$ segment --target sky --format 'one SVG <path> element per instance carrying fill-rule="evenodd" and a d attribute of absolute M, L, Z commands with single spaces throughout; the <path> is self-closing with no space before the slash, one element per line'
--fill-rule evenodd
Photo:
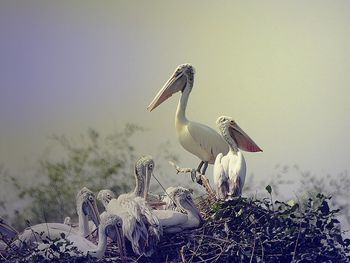
<path fill-rule="evenodd" d="M 274 173 L 277 164 L 297 165 L 316 174 L 329 174 L 335 177 L 339 172 L 349 169 L 350 91 L 350 28 L 350 1 L 14 1 L 0 1 L 0 162 L 9 168 L 26 167 L 39 159 L 48 143 L 48 136 L 55 134 L 74 136 L 84 133 L 91 127 L 105 134 L 111 133 L 129 121 L 149 129 L 134 138 L 139 153 L 155 154 L 160 143 L 169 140 L 175 153 L 180 154 L 182 167 L 197 167 L 198 160 L 182 149 L 175 137 L 174 116 L 180 94 L 176 94 L 151 113 L 145 109 L 179 64 L 190 63 L 196 68 L 195 82 L 187 108 L 188 118 L 215 128 L 215 120 L 222 115 L 231 116 L 264 151 L 263 153 L 245 153 L 249 173 L 263 177 Z"/>

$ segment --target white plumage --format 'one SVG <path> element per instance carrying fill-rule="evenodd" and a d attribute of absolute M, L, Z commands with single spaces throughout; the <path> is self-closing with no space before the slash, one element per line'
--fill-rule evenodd
<path fill-rule="evenodd" d="M 120 195 L 117 199 L 112 199 L 107 205 L 106 210 L 108 213 L 117 214 L 123 219 L 123 234 L 130 242 L 133 250 L 136 254 L 150 256 L 154 251 L 162 233 L 162 230 L 157 219 L 154 215 L 151 208 L 147 205 L 144 197 L 147 197 L 148 189 L 154 166 L 154 160 L 149 156 L 144 156 L 137 161 L 135 167 L 136 186 L 134 191 L 130 193 Z"/>
<path fill-rule="evenodd" d="M 242 153 L 239 149 L 240 148 L 247 151 L 253 152 L 262 151 L 255 143 L 238 125 L 232 118 L 223 116 L 217 119 L 217 124 L 222 136 L 226 141 L 230 148 L 228 153 L 225 155 L 221 153 L 217 155 L 214 165 L 213 174 L 213 179 L 217 198 L 224 199 L 228 196 L 234 197 L 242 195 L 242 190 L 245 182 L 246 172 L 246 163 Z"/>
<path fill-rule="evenodd" d="M 177 109 L 175 119 L 175 125 L 177 137 L 184 149 L 197 156 L 202 161 L 196 170 L 204 175 L 208 164 L 213 164 L 218 153 L 222 153 L 226 154 L 228 151 L 228 145 L 216 131 L 205 125 L 187 120 L 185 113 L 189 96 L 193 86 L 194 78 L 194 69 L 192 65 L 188 64 L 184 64 L 177 67 L 174 73 L 164 86 L 158 93 L 151 103 L 147 108 L 151 111 L 175 93 L 181 90 L 182 94 Z"/>

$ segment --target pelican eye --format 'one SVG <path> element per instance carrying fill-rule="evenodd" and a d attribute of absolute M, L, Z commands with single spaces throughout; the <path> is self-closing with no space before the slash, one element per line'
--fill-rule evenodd
<path fill-rule="evenodd" d="M 151 169 L 153 169 L 153 164 L 151 162 L 148 167 Z"/>
<path fill-rule="evenodd" d="M 186 197 L 187 199 L 191 199 L 191 195 L 189 194 L 187 194 Z"/>
<path fill-rule="evenodd" d="M 117 224 L 118 227 L 121 227 L 122 226 L 122 222 L 120 221 L 118 221 Z"/>
<path fill-rule="evenodd" d="M 93 202 L 94 201 L 94 197 L 91 195 L 88 197 L 89 201 Z"/>

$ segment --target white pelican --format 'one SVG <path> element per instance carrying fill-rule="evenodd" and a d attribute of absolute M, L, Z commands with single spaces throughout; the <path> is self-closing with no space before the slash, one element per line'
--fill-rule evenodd
<path fill-rule="evenodd" d="M 80 235 L 80 233 L 69 228 L 69 226 L 62 224 L 52 224 L 45 226 L 45 224 L 34 225 L 30 230 L 25 230 L 18 238 L 23 242 L 33 244 L 29 247 L 34 247 L 34 245 L 38 245 L 38 249 L 42 251 L 49 248 L 49 244 L 45 243 L 46 237 L 48 237 L 52 240 L 67 240 L 72 243 L 65 248 L 72 248 L 76 247 L 78 251 L 70 250 L 68 253 L 72 256 L 85 256 L 89 255 L 99 259 L 103 257 L 107 246 L 107 236 L 117 242 L 121 257 L 123 262 L 125 262 L 125 247 L 122 232 L 122 219 L 116 215 L 105 214 L 102 218 L 99 228 L 99 235 L 98 246 Z M 32 239 L 33 234 L 28 234 L 27 231 L 36 232 L 36 239 Z"/>
<path fill-rule="evenodd" d="M 111 200 L 116 198 L 116 196 L 114 192 L 108 189 L 102 189 L 104 190 L 100 190 L 97 196 L 97 200 L 99 200 L 101 202 L 105 209 L 106 211 L 107 206 Z M 108 213 L 105 211 L 101 213 L 100 216 L 102 216 L 106 213 Z"/>
<path fill-rule="evenodd" d="M 145 198 L 147 198 L 147 193 L 149 189 L 150 180 L 153 173 L 154 162 L 151 156 L 143 156 L 135 163 L 135 170 L 136 186 L 133 192 L 120 195 L 117 199 L 113 199 L 107 204 L 106 211 L 109 213 L 119 215 L 123 221 L 123 234 L 131 243 L 133 250 L 136 254 L 150 256 L 154 251 L 162 233 L 162 230 L 159 224 L 158 218 L 153 215 L 152 210 L 146 203 Z"/>
<path fill-rule="evenodd" d="M 16 230 L 7 223 L 6 222 L 3 218 L 0 217 L 0 235 L 1 239 L 7 237 L 7 238 L 11 238 L 15 237 L 18 233 Z"/>
<path fill-rule="evenodd" d="M 7 248 L 8 249 L 12 239 L 18 235 L 18 232 L 12 227 L 2 218 L 0 216 L 0 252 L 2 253 L 6 253 Z"/>
<path fill-rule="evenodd" d="M 251 152 L 255 152 L 262 151 L 257 145 L 238 125 L 231 117 L 222 116 L 217 119 L 217 125 L 223 137 L 226 141 L 230 148 L 229 152 L 225 155 L 222 153 L 218 154 L 216 158 L 213 171 L 214 183 L 217 197 L 220 199 L 224 199 L 228 196 L 239 196 L 241 195 L 246 175 L 246 164 L 242 153 L 239 149 Z"/>
<path fill-rule="evenodd" d="M 220 153 L 226 154 L 229 149 L 227 144 L 217 132 L 208 126 L 187 120 L 185 112 L 189 96 L 193 86 L 195 72 L 193 66 L 189 64 L 185 64 L 178 66 L 174 73 L 155 97 L 148 107 L 148 110 L 151 111 L 156 108 L 156 107 L 175 93 L 181 91 L 182 93 L 177 109 L 175 117 L 175 126 L 178 139 L 183 148 L 198 157 L 201 161 L 197 169 L 198 172 L 205 174 L 208 164 L 213 164 L 217 155 Z"/>
<path fill-rule="evenodd" d="M 99 200 L 105 208 L 106 208 L 108 204 L 111 200 L 116 198 L 116 196 L 114 192 L 108 189 L 102 189 L 104 190 L 100 190 L 97 196 L 97 200 Z"/>
<path fill-rule="evenodd" d="M 79 221 L 79 225 L 78 229 L 70 225 L 62 223 L 43 223 L 28 227 L 19 236 L 18 234 L 18 239 L 14 243 L 14 245 L 21 249 L 27 247 L 31 247 L 39 240 L 49 237 L 50 239 L 54 239 L 61 238 L 60 233 L 68 233 L 77 234 L 82 237 L 87 236 L 90 232 L 88 219 L 90 218 L 94 223 L 97 227 L 100 223 L 100 219 L 96 204 L 96 199 L 94 193 L 85 187 L 78 192 L 76 199 L 77 205 L 77 210 Z M 68 219 L 66 217 L 65 221 Z"/>
<path fill-rule="evenodd" d="M 189 190 L 181 187 L 179 187 L 174 191 L 172 195 L 176 205 L 179 209 L 186 212 L 187 214 L 182 213 L 177 211 L 165 210 L 153 210 L 154 214 L 157 216 L 162 227 L 164 232 L 169 233 L 174 233 L 182 231 L 186 229 L 191 229 L 199 227 L 204 221 L 202 217 L 200 212 L 194 203 Z"/>
<path fill-rule="evenodd" d="M 175 201 L 174 195 L 180 193 L 178 192 L 183 192 L 188 194 L 192 194 L 193 192 L 192 190 L 179 186 L 175 187 L 168 187 L 166 190 L 166 194 L 163 198 L 162 201 L 165 202 L 164 209 L 165 210 L 172 210 L 180 212 L 183 212 L 183 210 L 175 204 L 177 203 Z"/>
<path fill-rule="evenodd" d="M 78 227 L 79 231 L 83 237 L 87 236 L 96 228 L 98 228 L 100 222 L 100 218 L 96 203 L 96 196 L 92 191 L 85 187 L 84 187 L 76 194 L 76 200 L 78 219 Z M 76 229 L 75 225 L 70 222 L 70 217 L 66 217 L 63 223 L 71 226 Z M 94 224 L 94 225 L 88 223 L 90 218 Z"/>

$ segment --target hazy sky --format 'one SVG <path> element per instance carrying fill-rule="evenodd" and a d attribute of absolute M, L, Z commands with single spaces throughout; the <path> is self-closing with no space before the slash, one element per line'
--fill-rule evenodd
<path fill-rule="evenodd" d="M 55 133 L 76 136 L 91 127 L 108 134 L 127 122 L 137 123 L 150 129 L 136 139 L 140 152 L 154 154 L 158 144 L 169 139 L 180 156 L 184 166 L 197 166 L 198 161 L 177 144 L 174 125 L 174 114 L 180 94 L 174 96 L 151 113 L 145 109 L 179 63 L 192 63 L 196 69 L 195 81 L 187 111 L 188 118 L 215 127 L 215 121 L 219 115 L 231 115 L 265 152 L 261 153 L 245 153 L 249 172 L 261 176 L 272 172 L 276 164 L 297 164 L 316 173 L 330 173 L 334 175 L 349 168 L 350 92 L 350 1 L 73 1 L 0 1 L 0 162 L 11 167 L 30 163 L 38 158 L 48 143 L 47 136 Z"/>

